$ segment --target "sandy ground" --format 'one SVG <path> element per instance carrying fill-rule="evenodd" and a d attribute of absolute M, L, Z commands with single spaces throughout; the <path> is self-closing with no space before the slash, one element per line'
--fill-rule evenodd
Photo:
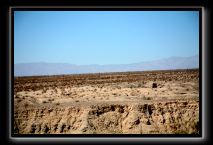
<path fill-rule="evenodd" d="M 166 134 L 193 134 L 199 132 L 199 70 L 178 70 L 176 71 L 159 71 L 123 73 L 111 73 L 101 74 L 60 76 L 42 77 L 21 77 L 13 79 L 15 83 L 14 92 L 14 132 L 18 134 L 88 134 L 126 134 Z"/>

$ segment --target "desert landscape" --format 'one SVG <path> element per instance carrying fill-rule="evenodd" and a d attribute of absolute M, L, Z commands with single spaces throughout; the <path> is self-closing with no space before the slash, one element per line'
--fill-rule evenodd
<path fill-rule="evenodd" d="M 200 129 L 199 126 L 199 69 L 185 69 L 181 70 L 148 71 L 128 72 L 104 73 L 84 74 L 64 75 L 20 77 L 14 77 L 14 96 L 13 100 L 14 106 L 14 124 L 13 128 L 15 134 L 198 134 Z"/>

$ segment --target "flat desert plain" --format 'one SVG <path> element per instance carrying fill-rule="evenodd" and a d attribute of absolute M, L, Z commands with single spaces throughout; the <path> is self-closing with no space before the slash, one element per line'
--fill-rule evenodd
<path fill-rule="evenodd" d="M 187 70 L 176 70 L 154 71 L 132 72 L 105 73 L 45 76 L 23 77 L 14 77 L 14 112 L 13 128 L 15 134 L 199 134 L 199 69 L 189 69 Z"/>

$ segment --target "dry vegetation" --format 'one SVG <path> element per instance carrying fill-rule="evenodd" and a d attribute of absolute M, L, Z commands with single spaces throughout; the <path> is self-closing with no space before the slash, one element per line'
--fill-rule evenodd
<path fill-rule="evenodd" d="M 192 70 L 154 71 L 144 72 L 103 73 L 99 74 L 87 74 L 71 75 L 49 76 L 27 77 L 14 77 L 14 132 L 18 134 L 95 134 L 165 134 L 195 134 L 199 132 L 199 70 L 194 69 Z"/>

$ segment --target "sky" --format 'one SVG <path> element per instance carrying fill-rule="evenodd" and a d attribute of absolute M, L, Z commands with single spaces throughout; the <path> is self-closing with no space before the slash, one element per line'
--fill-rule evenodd
<path fill-rule="evenodd" d="M 67 63 L 79 65 L 100 64 L 100 65 L 109 64 L 128 64 L 161 59 L 176 56 L 186 57 L 199 54 L 199 11 L 14 11 L 14 63 L 27 63 L 38 62 L 61 63 Z"/>

